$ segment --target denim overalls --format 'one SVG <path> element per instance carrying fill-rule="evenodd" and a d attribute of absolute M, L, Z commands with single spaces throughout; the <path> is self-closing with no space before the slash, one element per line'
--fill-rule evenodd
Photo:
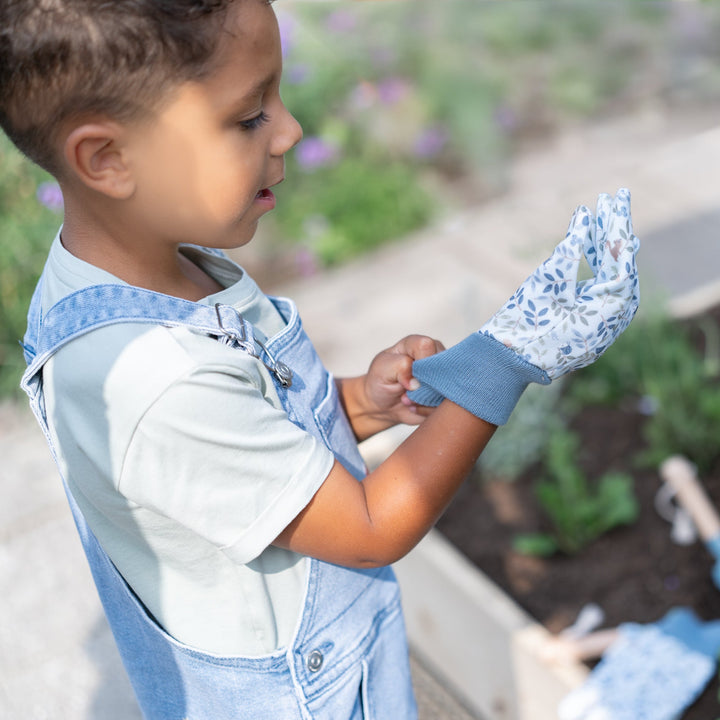
<path fill-rule="evenodd" d="M 398 586 L 391 568 L 352 570 L 310 559 L 303 612 L 290 645 L 264 656 L 219 656 L 203 652 L 176 641 L 158 625 L 126 583 L 95 538 L 63 479 L 74 517 L 104 609 L 141 708 L 147 720 L 405 720 L 416 717 Z M 303 328 L 293 302 L 282 298 L 271 299 L 288 325 L 263 346 L 254 340 L 251 326 L 230 306 L 211 307 L 123 285 L 98 285 L 68 295 L 41 318 L 40 281 L 30 308 L 24 346 L 29 366 L 21 383 L 55 456 L 47 425 L 42 388 L 42 366 L 64 344 L 93 329 L 113 323 L 140 322 L 170 326 L 185 325 L 256 356 L 275 374 L 279 396 L 291 420 L 323 441 L 358 480 L 365 474 L 365 467 L 339 400 L 333 379 L 324 368 Z"/>

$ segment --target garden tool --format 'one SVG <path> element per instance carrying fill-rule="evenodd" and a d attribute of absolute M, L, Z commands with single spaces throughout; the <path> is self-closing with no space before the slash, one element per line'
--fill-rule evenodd
<path fill-rule="evenodd" d="M 697 529 L 689 513 L 675 499 L 676 493 L 673 487 L 666 483 L 662 483 L 655 495 L 654 504 L 657 513 L 665 520 L 671 524 L 670 537 L 675 544 L 686 546 L 694 544 L 698 539 Z"/>
<path fill-rule="evenodd" d="M 674 720 L 699 696 L 715 672 L 720 645 L 720 620 L 701 622 L 689 608 L 673 608 L 657 623 L 646 625 L 628 623 L 620 625 L 615 632 L 614 639 L 584 683 L 563 698 L 558 708 L 558 720 Z"/>
<path fill-rule="evenodd" d="M 660 475 L 663 480 L 674 489 L 676 500 L 688 512 L 696 526 L 700 535 L 709 551 L 716 561 L 712 571 L 712 578 L 715 585 L 720 589 L 720 516 L 705 492 L 698 478 L 695 466 L 685 457 L 678 455 L 666 459 L 660 467 Z"/>

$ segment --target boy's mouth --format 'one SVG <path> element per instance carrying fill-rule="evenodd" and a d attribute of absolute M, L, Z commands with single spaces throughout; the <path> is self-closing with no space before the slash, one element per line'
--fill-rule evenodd
<path fill-rule="evenodd" d="M 255 197 L 255 201 L 265 207 L 265 210 L 270 210 L 274 208 L 276 203 L 276 199 L 274 193 L 268 188 L 264 188 L 257 192 Z"/>

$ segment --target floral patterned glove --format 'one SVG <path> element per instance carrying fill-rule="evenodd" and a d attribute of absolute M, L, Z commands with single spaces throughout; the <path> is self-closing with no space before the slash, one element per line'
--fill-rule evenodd
<path fill-rule="evenodd" d="M 576 210 L 565 238 L 550 257 L 520 287 L 501 310 L 492 317 L 480 330 L 508 346 L 528 361 L 544 370 L 552 379 L 591 363 L 607 349 L 629 324 L 637 309 L 639 301 L 638 275 L 635 258 L 640 240 L 633 234 L 630 212 L 630 192 L 621 188 L 614 199 L 605 193 L 599 197 L 596 218 L 583 205 Z M 578 268 L 584 254 L 594 277 L 577 282 Z"/>
<path fill-rule="evenodd" d="M 558 717 L 562 720 L 673 720 L 680 717 L 684 709 L 695 701 L 716 671 L 718 653 L 720 649 L 720 621 L 701 622 L 689 608 L 678 607 L 671 610 L 657 623 L 646 625 L 627 623 L 620 626 L 618 639 L 610 647 L 584 683 L 565 697 L 558 708 Z"/>
<path fill-rule="evenodd" d="M 582 205 L 575 210 L 565 237 L 552 254 L 518 289 L 503 307 L 480 330 L 449 350 L 413 363 L 413 374 L 424 386 L 409 395 L 415 403 L 436 406 L 444 396 L 495 425 L 505 423 L 522 392 L 531 381 L 547 385 L 552 379 L 591 363 L 607 349 L 629 324 L 639 305 L 638 275 L 635 258 L 640 244 L 632 229 L 629 190 L 621 189 L 614 198 L 606 194 L 599 195 L 596 217 Z M 578 281 L 578 272 L 583 256 L 587 261 L 593 277 Z"/>

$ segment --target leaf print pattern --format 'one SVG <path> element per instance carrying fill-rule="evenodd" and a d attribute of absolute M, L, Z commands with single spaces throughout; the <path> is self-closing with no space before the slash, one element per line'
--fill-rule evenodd
<path fill-rule="evenodd" d="M 557 712 L 559 720 L 673 720 L 682 716 L 684 710 L 696 700 L 715 672 L 719 629 L 717 621 L 701 622 L 686 608 L 674 608 L 660 622 L 647 625 L 628 623 L 620 625 L 617 638 L 604 653 L 602 658 L 585 681 L 562 699 Z"/>
<path fill-rule="evenodd" d="M 517 290 L 499 312 L 480 330 L 510 347 L 528 361 L 546 371 L 552 379 L 591 363 L 601 355 L 629 325 L 639 305 L 639 284 L 636 262 L 639 240 L 633 233 L 630 209 L 630 192 L 621 188 L 614 198 L 606 193 L 599 196 L 595 216 L 584 206 L 578 207 L 572 217 L 565 237 L 552 254 Z M 592 272 L 591 279 L 578 281 L 577 276 L 583 256 Z"/>

